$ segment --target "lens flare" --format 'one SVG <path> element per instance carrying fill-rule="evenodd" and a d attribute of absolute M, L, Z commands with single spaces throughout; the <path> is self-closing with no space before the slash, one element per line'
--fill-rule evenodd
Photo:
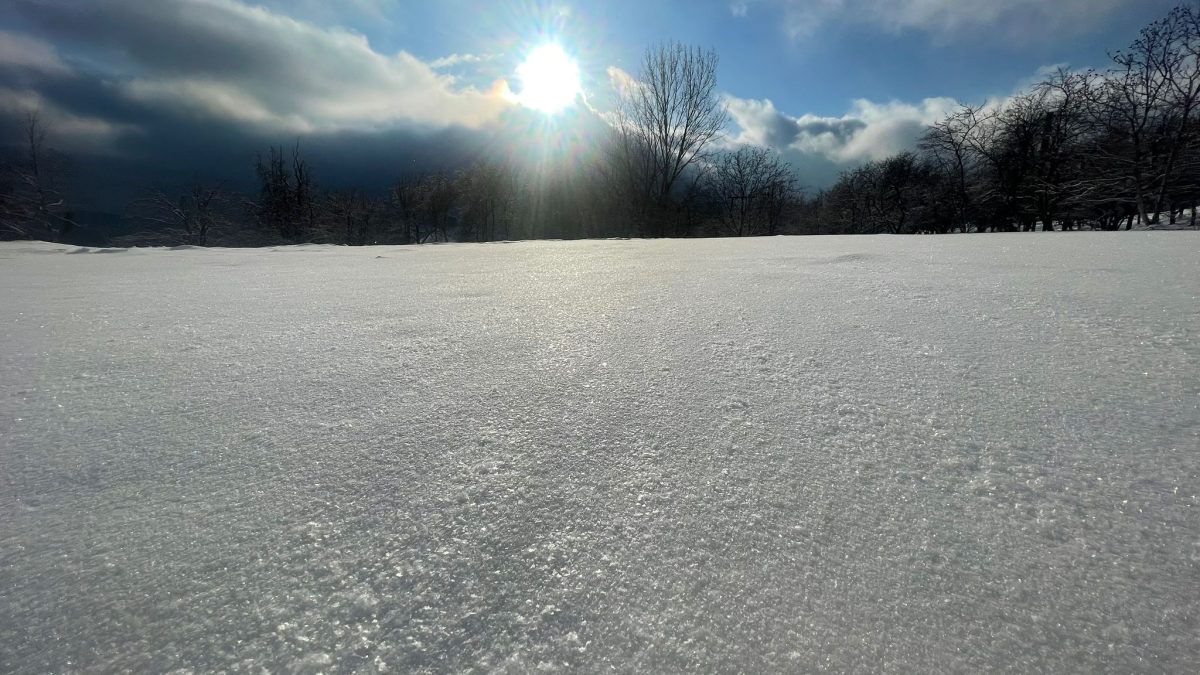
<path fill-rule="evenodd" d="M 577 63 L 558 44 L 550 43 L 535 48 L 517 68 L 517 74 L 521 84 L 521 90 L 516 98 L 521 104 L 544 113 L 553 114 L 563 110 L 574 103 L 576 98 L 581 92 L 580 71 Z"/>

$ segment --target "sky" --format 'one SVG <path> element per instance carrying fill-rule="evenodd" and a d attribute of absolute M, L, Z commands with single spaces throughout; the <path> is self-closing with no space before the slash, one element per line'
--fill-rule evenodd
<path fill-rule="evenodd" d="M 1109 52 L 1129 44 L 1141 26 L 1167 13 L 1176 0 L 565 0 L 552 2 L 429 0 L 8 0 L 0 8 L 0 139 L 11 141 L 28 109 L 38 109 L 54 146 L 70 156 L 84 198 L 109 209 L 136 184 L 251 179 L 254 155 L 272 144 L 302 143 L 326 185 L 386 183 L 407 170 L 450 167 L 489 152 L 531 152 L 527 137 L 567 155 L 594 147 L 620 78 L 635 74 L 645 48 L 667 40 L 711 48 L 721 56 L 717 82 L 731 119 L 722 145 L 754 143 L 780 150 L 809 189 L 827 186 L 840 170 L 911 147 L 921 128 L 957 106 L 1012 95 L 1054 67 L 1105 67 Z M 582 94 L 573 106 L 553 115 L 522 103 L 518 68 L 533 50 L 546 43 L 557 43 L 579 67 Z"/>

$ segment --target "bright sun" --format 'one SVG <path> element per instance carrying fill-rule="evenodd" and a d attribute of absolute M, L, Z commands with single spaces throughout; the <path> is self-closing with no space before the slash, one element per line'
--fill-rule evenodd
<path fill-rule="evenodd" d="M 558 44 L 550 43 L 538 47 L 529 53 L 524 62 L 518 66 L 517 72 L 521 85 L 521 91 L 517 96 L 518 101 L 525 106 L 550 114 L 556 113 L 571 105 L 581 91 L 580 74 L 578 66 Z"/>

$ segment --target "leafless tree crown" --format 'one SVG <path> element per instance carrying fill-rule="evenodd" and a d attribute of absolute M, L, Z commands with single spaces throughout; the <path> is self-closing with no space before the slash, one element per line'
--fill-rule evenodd
<path fill-rule="evenodd" d="M 625 182 L 631 183 L 651 203 L 650 208 L 662 209 L 669 203 L 682 175 L 706 158 L 711 147 L 728 122 L 727 112 L 717 93 L 717 75 L 718 57 L 715 51 L 674 43 L 664 43 L 646 50 L 638 78 L 621 92 L 616 133 L 617 160 Z"/>

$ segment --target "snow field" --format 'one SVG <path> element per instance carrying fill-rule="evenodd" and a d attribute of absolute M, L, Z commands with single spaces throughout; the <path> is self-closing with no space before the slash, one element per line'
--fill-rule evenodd
<path fill-rule="evenodd" d="M 1187 672 L 1200 660 L 1200 238 L 1189 231 L 945 236 L 562 242 L 363 248 L 81 250 L 38 242 L 0 246 L 0 671 L 475 672 L 579 669 L 636 672 L 972 671 Z"/>

